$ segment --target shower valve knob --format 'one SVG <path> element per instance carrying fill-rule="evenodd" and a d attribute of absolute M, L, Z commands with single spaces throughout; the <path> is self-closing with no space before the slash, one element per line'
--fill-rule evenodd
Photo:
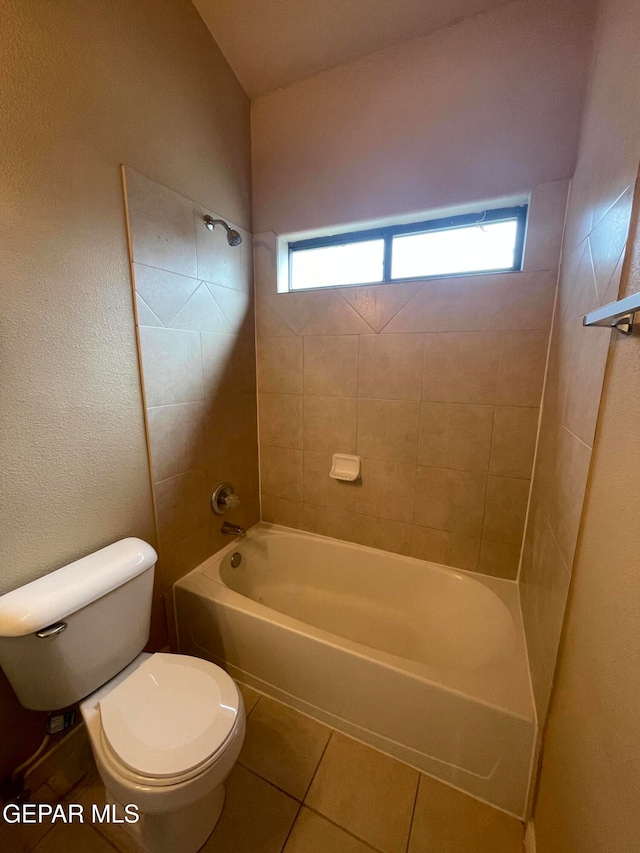
<path fill-rule="evenodd" d="M 211 496 L 211 509 L 217 515 L 223 515 L 228 511 L 240 505 L 240 498 L 235 494 L 233 486 L 227 482 L 223 482 L 218 485 Z"/>

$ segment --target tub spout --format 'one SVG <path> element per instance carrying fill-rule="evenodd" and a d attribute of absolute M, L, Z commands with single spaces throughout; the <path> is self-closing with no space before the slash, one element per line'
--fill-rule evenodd
<path fill-rule="evenodd" d="M 224 534 L 233 536 L 237 536 L 243 539 L 246 535 L 246 529 L 229 521 L 225 521 L 222 526 L 221 531 Z"/>

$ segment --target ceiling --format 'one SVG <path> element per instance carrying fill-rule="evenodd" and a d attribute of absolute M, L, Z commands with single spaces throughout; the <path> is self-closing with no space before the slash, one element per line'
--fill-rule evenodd
<path fill-rule="evenodd" d="M 430 34 L 436 30 L 488 9 L 503 5 L 509 0 L 192 0 L 247 94 L 253 98 L 348 61 L 413 38 Z"/>

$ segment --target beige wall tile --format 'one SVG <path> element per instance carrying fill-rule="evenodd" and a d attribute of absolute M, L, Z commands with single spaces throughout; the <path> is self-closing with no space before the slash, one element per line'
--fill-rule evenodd
<path fill-rule="evenodd" d="M 549 701 L 569 587 L 570 577 L 548 522 L 546 513 L 540 505 L 532 506 L 523 554 L 520 585 L 523 618 L 526 632 L 531 673 L 538 714 L 541 719 L 545 717 Z"/>
<path fill-rule="evenodd" d="M 287 793 L 299 799 L 303 799 L 331 735 L 331 729 L 313 719 L 265 696 L 260 699 L 248 720 L 244 744 L 238 762 Z"/>
<path fill-rule="evenodd" d="M 357 403 L 356 398 L 340 397 L 304 396 L 304 449 L 320 452 L 340 453 L 355 454 L 356 442 Z"/>
<path fill-rule="evenodd" d="M 139 334 L 146 403 L 148 407 L 161 406 L 202 400 L 204 396 L 202 361 L 200 336 L 197 332 L 155 328 L 140 327 Z"/>
<path fill-rule="evenodd" d="M 384 329 L 383 334 L 480 330 L 509 302 L 515 298 L 514 281 L 516 277 L 530 275 L 526 273 L 491 274 L 427 280 L 420 290 L 391 321 Z"/>
<path fill-rule="evenodd" d="M 414 526 L 412 530 L 412 556 L 439 564 L 446 565 L 474 572 L 478 567 L 478 556 L 480 545 L 480 538 L 457 533 Z"/>
<path fill-rule="evenodd" d="M 631 216 L 634 186 L 628 187 L 595 225 L 588 238 L 590 247 L 595 279 L 596 288 L 598 293 L 600 304 L 604 304 L 604 296 L 610 288 L 611 281 L 627 241 Z"/>
<path fill-rule="evenodd" d="M 362 467 L 361 486 L 356 493 L 355 511 L 360 514 L 393 520 L 407 523 L 411 523 L 413 515 L 415 480 L 415 465 L 376 460 L 362 459 Z"/>
<path fill-rule="evenodd" d="M 531 479 L 539 416 L 539 409 L 520 407 L 496 407 L 491 450 L 490 473 L 510 477 Z"/>
<path fill-rule="evenodd" d="M 265 301 L 269 308 L 279 316 L 291 331 L 297 335 L 301 333 L 304 327 L 320 314 L 330 297 L 327 291 L 308 291 L 310 292 L 286 293 L 273 293 L 267 297 Z"/>
<path fill-rule="evenodd" d="M 262 482 L 262 491 L 267 495 L 284 498 L 294 501 L 302 501 L 302 494 L 303 454 L 300 450 L 263 445 L 260 451 Z"/>
<path fill-rule="evenodd" d="M 567 387 L 565 408 L 562 422 L 570 431 L 588 445 L 592 447 L 594 438 L 611 338 L 611 331 L 605 328 L 593 328 L 586 330 L 581 327 L 576 330 L 572 356 L 567 378 Z"/>
<path fill-rule="evenodd" d="M 259 431 L 260 443 L 273 446 L 303 449 L 303 395 L 275 394 L 266 394 L 259 394 Z"/>
<path fill-rule="evenodd" d="M 484 472 L 488 470 L 494 414 L 493 406 L 454 403 L 422 402 L 420 408 L 420 431 L 418 453 L 418 465 L 434 468 L 443 468 L 474 472 Z"/>
<path fill-rule="evenodd" d="M 551 493 L 553 511 L 549 508 L 549 520 L 556 540 L 566 566 L 571 567 L 573 563 L 591 458 L 591 449 L 566 429 L 561 427 L 557 435 L 558 444 Z"/>
<path fill-rule="evenodd" d="M 135 283 L 135 289 L 165 326 L 170 326 L 172 321 L 200 285 L 199 280 L 141 264 L 134 264 L 133 268 Z"/>
<path fill-rule="evenodd" d="M 358 336 L 310 336 L 304 338 L 304 393 L 313 395 L 353 397 L 357 396 L 358 358 Z"/>
<path fill-rule="evenodd" d="M 520 329 L 525 330 L 546 329 L 550 328 L 555 298 L 557 281 L 557 269 L 546 272 L 539 272 L 534 275 L 520 276 L 515 277 L 520 292 L 514 300 L 507 303 L 483 328 L 487 330 L 511 330 Z"/>
<path fill-rule="evenodd" d="M 303 338 L 276 337 L 263 339 L 259 344 L 258 357 L 258 387 L 260 392 L 301 394 L 303 389 Z"/>
<path fill-rule="evenodd" d="M 262 520 L 267 522 L 300 529 L 303 524 L 303 503 L 262 494 L 261 498 L 262 512 Z"/>
<path fill-rule="evenodd" d="M 599 306 L 599 301 L 589 241 L 585 240 L 571 251 L 564 252 L 561 266 L 558 293 L 558 311 L 560 319 L 564 321 L 579 318 L 585 313 Z"/>
<path fill-rule="evenodd" d="M 388 284 L 363 287 L 345 288 L 340 291 L 342 295 L 375 332 L 379 332 L 398 312 L 421 287 L 421 282 L 410 283 Z"/>
<path fill-rule="evenodd" d="M 422 401 L 495 404 L 497 376 L 500 358 L 501 332 L 452 332 L 425 335 L 425 350 Z"/>
<path fill-rule="evenodd" d="M 358 396 L 372 399 L 419 400 L 421 392 L 424 339 L 424 335 L 372 335 L 360 337 L 360 346 L 358 388 Z"/>
<path fill-rule="evenodd" d="M 463 534 L 472 537 L 480 537 L 482 527 L 486 485 L 486 474 L 422 467 L 418 467 L 416 477 L 416 486 L 414 523 L 423 527 Z"/>
<path fill-rule="evenodd" d="M 353 511 L 356 498 L 360 490 L 361 485 L 358 481 L 350 482 L 340 481 L 330 478 L 329 474 L 332 462 L 332 454 L 309 451 L 304 451 L 304 502 L 318 507 L 329 507 L 345 511 Z"/>
<path fill-rule="evenodd" d="M 205 561 L 214 552 L 211 526 L 208 519 L 197 530 L 170 547 L 164 548 L 159 567 L 161 589 L 164 591 L 170 588 L 175 582 Z"/>
<path fill-rule="evenodd" d="M 412 528 L 410 524 L 355 514 L 353 540 L 363 545 L 384 550 L 406 555 L 412 555 Z"/>
<path fill-rule="evenodd" d="M 147 410 L 147 421 L 151 460 L 152 482 L 158 482 L 203 465 L 206 459 L 206 439 L 205 404 L 201 401 L 177 405 L 152 408 Z"/>
<path fill-rule="evenodd" d="M 255 349 L 253 334 L 244 329 L 240 335 L 201 332 L 205 394 L 206 399 L 217 399 L 223 390 L 227 390 L 233 394 L 245 394 L 250 393 L 255 396 L 256 384 Z"/>
<path fill-rule="evenodd" d="M 536 407 L 540 405 L 545 371 L 549 333 L 545 331 L 520 331 L 516 332 L 503 332 L 500 362 L 495 400 L 498 405 Z"/>
<path fill-rule="evenodd" d="M 171 322 L 172 328 L 208 332 L 231 332 L 232 328 L 221 309 L 213 297 L 206 284 L 202 283 Z"/>
<path fill-rule="evenodd" d="M 359 399 L 358 404 L 357 427 L 357 453 L 362 457 L 415 464 L 417 452 L 420 411 L 420 403 L 407 401 L 379 400 Z"/>
<path fill-rule="evenodd" d="M 559 265 L 565 214 L 570 181 L 565 179 L 539 184 L 532 192 L 529 207 L 526 239 L 523 266 L 524 270 L 550 270 L 557 269 Z"/>
<path fill-rule="evenodd" d="M 162 548 L 176 544 L 203 527 L 209 520 L 210 509 L 209 502 L 210 497 L 206 475 L 202 470 L 193 470 L 154 484 L 158 533 Z"/>
<path fill-rule="evenodd" d="M 193 205 L 189 200 L 128 167 L 126 173 L 128 209 L 133 258 L 135 262 L 193 277 L 197 277 L 196 253 Z"/>
<path fill-rule="evenodd" d="M 561 322 L 557 318 L 552 333 L 549 350 L 549 361 L 547 370 L 544 400 L 544 409 L 551 416 L 560 422 L 564 417 L 573 352 L 577 342 L 577 337 L 583 335 L 583 328 L 581 319 L 575 319 Z"/>
<path fill-rule="evenodd" d="M 523 533 L 530 486 L 530 480 L 494 476 L 490 474 L 487 484 L 485 515 L 483 530 L 482 534 L 484 539 L 496 542 L 501 542 L 518 546 L 521 542 Z"/>
<path fill-rule="evenodd" d="M 207 454 L 209 462 L 219 466 L 234 465 L 244 467 L 257 451 L 257 427 L 254 395 L 236 393 L 231 389 L 226 388 L 213 399 L 208 400 L 205 415 L 207 434 Z"/>
<path fill-rule="evenodd" d="M 226 230 L 217 224 L 211 232 L 204 224 L 203 217 L 208 214 L 214 218 L 225 218 L 216 213 L 194 205 L 194 226 L 197 254 L 197 274 L 199 278 L 215 284 L 248 292 L 251 284 L 253 268 L 253 244 L 251 234 L 232 222 L 227 222 L 231 227 L 239 231 L 243 239 L 242 243 L 234 247 L 228 246 Z"/>
<path fill-rule="evenodd" d="M 300 334 L 305 335 L 331 335 L 372 334 L 373 330 L 353 307 L 336 291 L 327 291 L 326 299 L 317 315 L 305 325 Z"/>
<path fill-rule="evenodd" d="M 459 853 L 521 853 L 524 831 L 523 824 L 516 819 L 429 777 L 421 775 L 408 849 L 408 853 L 438 853 L 448 851 Z"/>
<path fill-rule="evenodd" d="M 482 540 L 480 548 L 480 555 L 478 569 L 481 573 L 505 579 L 517 579 L 521 548 L 520 544 L 514 545 L 506 543 Z"/>
<path fill-rule="evenodd" d="M 326 750 L 305 801 L 308 806 L 384 853 L 404 853 L 408 839 L 418 777 L 417 771 L 383 754 L 335 732 Z"/>
<path fill-rule="evenodd" d="M 355 517 L 353 513 L 331 506 L 314 506 L 305 502 L 303 513 L 303 529 L 316 534 L 349 541 L 353 539 Z"/>

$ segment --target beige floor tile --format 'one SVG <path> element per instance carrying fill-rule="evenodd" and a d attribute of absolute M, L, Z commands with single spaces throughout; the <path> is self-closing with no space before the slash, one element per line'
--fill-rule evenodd
<path fill-rule="evenodd" d="M 32 824 L 16 824 L 8 823 L 4 820 L 0 820 L 0 850 L 15 853 L 26 853 L 34 848 L 52 828 L 51 824 L 47 822 Z M 44 783 L 30 796 L 30 802 L 37 803 L 48 803 L 53 805 L 58 802 L 58 797 L 48 784 Z"/>
<path fill-rule="evenodd" d="M 370 853 L 372 848 L 319 815 L 304 807 L 300 812 L 290 836 L 284 849 L 284 853 Z"/>
<path fill-rule="evenodd" d="M 260 693 L 247 685 L 236 683 L 242 693 L 246 716 L 247 718 L 261 697 Z"/>
<path fill-rule="evenodd" d="M 137 842 L 127 831 L 122 824 L 103 823 L 95 827 L 95 831 L 117 849 L 121 853 L 140 853 L 140 848 Z M 73 793 L 66 798 L 70 801 L 80 803 L 84 809 L 85 820 L 91 821 L 92 815 L 92 807 L 95 803 L 101 811 L 106 803 L 106 792 L 101 779 L 97 778 L 91 786 L 80 796 L 76 798 Z M 119 808 L 117 817 L 124 818 L 123 812 Z M 87 846 L 86 850 L 93 850 Z"/>
<path fill-rule="evenodd" d="M 226 783 L 226 798 L 222 815 L 211 836 L 202 849 L 202 853 L 280 853 L 299 809 L 299 803 L 241 766 L 236 765 Z"/>
<path fill-rule="evenodd" d="M 386 853 L 404 853 L 409 832 L 419 772 L 395 760 L 338 733 L 334 733 L 305 800 L 306 804 L 359 838 Z"/>
<path fill-rule="evenodd" d="M 34 853 L 113 853 L 113 848 L 111 844 L 97 833 L 89 824 L 56 824 L 53 828 L 35 848 Z"/>
<path fill-rule="evenodd" d="M 329 728 L 267 697 L 262 697 L 247 722 L 247 730 L 243 749 L 239 758 L 240 763 L 298 799 L 303 798 L 319 763 L 331 733 Z"/>
<path fill-rule="evenodd" d="M 421 776 L 412 827 L 408 853 L 522 853 L 523 826 L 519 821 L 450 787 L 425 776 Z"/>

